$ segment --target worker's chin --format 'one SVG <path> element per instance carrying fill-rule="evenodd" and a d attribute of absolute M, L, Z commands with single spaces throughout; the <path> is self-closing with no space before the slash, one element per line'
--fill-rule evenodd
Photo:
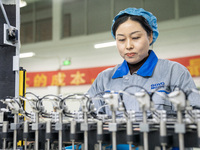
<path fill-rule="evenodd" d="M 132 65 L 139 63 L 137 61 L 128 59 L 126 60 L 129 64 L 133 64 Z"/>

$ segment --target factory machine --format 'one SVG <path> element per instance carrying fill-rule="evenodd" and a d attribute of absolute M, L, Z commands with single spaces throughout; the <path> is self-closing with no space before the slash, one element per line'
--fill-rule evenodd
<path fill-rule="evenodd" d="M 14 147 L 13 138 L 17 141 L 23 141 L 23 145 L 21 147 L 26 150 L 31 149 L 37 150 L 40 149 L 48 150 L 57 149 L 61 150 L 71 146 L 71 149 L 94 150 L 104 150 L 111 144 L 113 150 L 117 150 L 117 145 L 122 144 L 129 145 L 130 150 L 137 148 L 147 150 L 153 150 L 156 148 L 161 148 L 164 150 L 174 147 L 179 147 L 180 150 L 191 147 L 200 147 L 200 110 L 192 108 L 189 104 L 188 98 L 188 94 L 195 93 L 199 96 L 199 91 L 195 89 L 191 89 L 191 91 L 186 93 L 177 88 L 172 92 L 166 95 L 163 95 L 156 91 L 149 93 L 143 90 L 133 93 L 122 91 L 108 91 L 95 95 L 95 97 L 90 97 L 83 94 L 74 94 L 65 96 L 47 95 L 41 97 L 29 92 L 22 96 L 11 98 L 11 97 L 0 100 L 8 107 L 6 108 L 1 108 L 1 113 L 8 112 L 14 115 L 14 120 L 18 120 L 18 114 L 24 117 L 24 121 L 12 122 L 1 120 L 0 125 L 0 134 L 1 136 L 0 149 L 11 149 Z M 158 94 L 172 103 L 176 111 L 170 114 L 164 110 L 155 110 L 153 99 L 154 94 Z M 126 111 L 123 100 L 122 95 L 128 96 L 137 100 L 140 106 L 141 111 L 137 112 L 133 111 Z M 66 105 L 67 101 L 72 99 L 80 101 L 80 111 L 70 112 L 68 106 Z M 48 112 L 45 110 L 44 101 L 52 102 L 53 112 Z M 93 102 L 100 99 L 106 103 L 101 107 L 96 109 Z M 102 114 L 99 110 L 104 107 L 109 107 L 112 115 Z M 29 103 L 33 111 L 27 112 L 23 107 L 22 102 Z M 13 134 L 15 130 L 18 134 Z"/>
<path fill-rule="evenodd" d="M 101 93 L 97 93 L 94 97 L 90 97 L 84 94 L 58 95 L 60 96 L 50 94 L 40 97 L 32 93 L 25 93 L 25 70 L 19 68 L 19 49 L 20 45 L 19 38 L 20 21 L 19 16 L 19 0 L 4 0 L 0 0 L 1 11 L 0 12 L 0 33 L 2 33 L 0 39 L 0 117 L 0 149 L 49 150 L 59 150 L 66 149 L 71 146 L 71 149 L 94 150 L 106 150 L 110 145 L 110 149 L 117 150 L 117 146 L 124 144 L 128 145 L 128 150 L 139 149 L 149 150 L 160 149 L 165 150 L 174 147 L 179 147 L 180 150 L 190 147 L 200 147 L 200 109 L 190 106 L 188 98 L 190 94 L 198 94 L 195 96 L 199 97 L 199 91 L 195 89 L 185 92 L 176 87 L 174 91 L 165 95 L 160 94 L 156 89 L 149 94 L 143 87 L 135 93 L 124 90 L 120 91 L 106 91 Z M 166 100 L 172 103 L 175 111 L 173 113 L 163 110 L 156 110 L 154 107 L 154 100 L 153 98 L 156 93 Z M 140 111 L 126 110 L 124 103 L 123 96 L 133 98 L 139 103 Z M 70 112 L 66 102 L 69 100 L 78 100 L 80 103 L 80 111 Z M 44 105 L 44 100 L 52 104 L 52 112 L 48 112 Z M 110 110 L 110 115 L 101 113 L 101 109 L 108 106 Z M 100 100 L 105 103 L 99 108 L 95 108 L 94 102 Z M 24 106 L 25 103 L 30 105 L 31 111 L 26 110 Z"/>

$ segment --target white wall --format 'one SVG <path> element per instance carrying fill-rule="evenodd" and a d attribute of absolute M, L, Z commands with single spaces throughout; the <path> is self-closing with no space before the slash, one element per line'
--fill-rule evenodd
<path fill-rule="evenodd" d="M 160 34 L 158 39 L 155 45 L 154 44 L 154 49 L 159 57 L 162 58 L 172 58 L 190 56 L 195 55 L 199 55 L 200 53 L 200 42 L 199 44 L 200 38 L 200 16 L 192 16 L 194 17 L 184 18 L 179 20 L 175 20 L 158 23 L 159 27 Z"/>
<path fill-rule="evenodd" d="M 79 36 L 61 40 L 57 41 L 44 42 L 35 44 L 22 45 L 21 52 L 28 52 L 32 51 L 36 53 L 35 57 L 20 60 L 21 66 L 27 69 L 28 72 L 39 71 L 46 71 L 57 70 L 62 60 L 68 57 L 72 57 L 72 63 L 70 66 L 62 67 L 63 70 L 69 69 L 90 67 L 111 65 L 121 63 L 122 60 L 117 51 L 116 47 L 112 47 L 100 49 L 95 49 L 93 44 L 105 42 L 113 41 L 110 32 L 103 33 L 85 36 Z M 161 22 L 158 25 L 159 30 L 160 34 L 156 42 L 153 46 L 154 51 L 156 52 L 159 58 L 172 58 L 188 56 L 196 55 L 200 55 L 200 15 L 192 17 L 176 20 Z"/>

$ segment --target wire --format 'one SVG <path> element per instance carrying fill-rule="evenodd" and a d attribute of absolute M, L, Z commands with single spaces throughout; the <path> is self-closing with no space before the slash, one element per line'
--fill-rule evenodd
<path fill-rule="evenodd" d="M 124 109 L 124 111 L 123 111 L 125 116 L 128 117 L 127 109 L 126 109 L 122 96 L 122 94 L 132 95 L 131 96 L 135 94 L 124 92 L 126 91 L 120 91 L 122 92 L 117 92 L 119 95 L 119 99 L 121 102 Z M 111 91 L 102 91 L 104 92 L 100 92 L 96 94 L 93 98 L 93 99 L 98 96 L 98 95 L 107 93 L 111 93 Z M 109 105 L 104 105 L 100 107 L 97 111 L 97 116 L 98 114 L 100 110 L 98 110 L 104 107 Z M 115 91 L 114 93 L 116 93 Z"/>
<path fill-rule="evenodd" d="M 51 118 L 51 116 L 49 115 L 47 115 L 43 113 L 40 115 L 45 118 Z"/>
<path fill-rule="evenodd" d="M 100 92 L 94 95 L 93 97 L 96 97 L 101 94 L 110 93 L 110 91 L 102 91 L 104 92 Z"/>
<path fill-rule="evenodd" d="M 14 101 L 18 104 L 19 108 L 23 108 L 21 103 L 14 98 Z"/>
<path fill-rule="evenodd" d="M 166 87 L 167 90 L 167 88 L 170 89 L 171 87 L 175 88 L 171 91 L 174 91 L 176 87 L 177 88 L 179 88 L 177 89 L 184 91 L 177 85 L 165 85 L 161 86 L 155 89 L 151 94 L 158 91 L 160 89 Z"/>
<path fill-rule="evenodd" d="M 121 94 L 126 94 L 130 96 L 135 96 L 135 94 L 134 93 L 126 92 L 125 91 L 130 88 L 132 87 L 136 87 L 142 89 L 143 90 L 150 96 L 149 92 L 144 88 L 142 86 L 136 85 L 131 85 L 126 87 L 125 87 L 123 91 L 122 91 L 120 95 L 120 99 L 125 110 L 124 111 L 125 116 L 128 117 L 128 113 L 123 99 L 123 95 Z M 150 100 L 151 102 L 151 97 Z"/>
<path fill-rule="evenodd" d="M 52 115 L 49 113 L 43 112 L 45 111 L 40 110 L 40 107 L 38 107 L 43 105 L 43 100 L 46 99 L 46 98 L 52 96 L 50 97 L 54 97 L 60 100 L 61 102 L 62 98 L 56 95 L 51 94 L 47 94 L 49 95 L 46 95 L 41 98 L 39 98 L 39 99 L 36 103 L 36 108 L 41 112 L 38 112 L 42 114 L 40 115 L 50 115 L 48 116 Z M 47 117 L 45 118 L 49 118 L 51 117 Z"/>
<path fill-rule="evenodd" d="M 9 28 L 9 35 L 12 35 L 12 31 L 11 26 L 9 21 L 5 10 L 1 0 L 0 0 L 0 4 L 1 8 L 3 14 L 7 24 Z"/>
<path fill-rule="evenodd" d="M 31 92 L 26 92 L 24 95 L 30 94 L 34 96 L 39 100 L 39 96 L 38 96 Z"/>
<path fill-rule="evenodd" d="M 69 95 L 61 100 L 59 104 L 59 108 L 62 109 L 63 103 L 63 102 L 71 97 L 75 96 L 75 94 L 71 94 L 73 95 Z"/>
<path fill-rule="evenodd" d="M 108 107 L 108 105 L 104 105 L 100 107 L 99 107 L 97 111 L 97 117 L 101 108 L 102 109 L 104 107 Z"/>
<path fill-rule="evenodd" d="M 197 88 L 192 88 L 194 89 L 191 89 L 187 91 L 186 92 L 186 98 L 188 98 L 190 94 L 195 93 L 199 94 L 199 92 Z"/>
<path fill-rule="evenodd" d="M 25 115 L 30 118 L 31 118 L 31 114 L 27 112 L 24 110 L 25 111 Z"/>
<path fill-rule="evenodd" d="M 56 95 L 50 94 L 44 96 L 40 99 L 42 100 L 45 99 L 45 98 L 50 96 L 58 98 L 60 100 L 62 100 L 62 98 Z"/>
<path fill-rule="evenodd" d="M 90 102 L 90 99 L 87 95 L 83 94 L 71 94 L 73 95 L 69 95 L 61 100 L 59 104 L 60 109 L 64 109 L 61 107 L 63 107 L 64 101 L 68 99 L 72 99 L 74 95 L 75 96 L 82 96 L 86 98 L 87 98 L 86 105 L 87 110 L 88 108 L 89 113 L 92 117 L 96 118 L 96 114 L 95 114 L 92 112 L 90 112 L 90 105 L 87 104 Z M 64 111 L 62 111 L 66 114 L 65 115 L 68 113 Z"/>
<path fill-rule="evenodd" d="M 153 96 L 155 93 L 159 95 L 160 96 L 161 96 L 165 99 L 167 98 L 163 96 L 158 94 L 157 92 L 160 92 L 158 90 L 162 88 L 165 88 L 170 90 L 171 92 L 170 88 L 173 87 L 173 90 L 171 91 L 173 91 L 177 88 L 185 93 L 185 95 L 187 98 L 186 94 L 179 86 L 175 85 L 170 85 L 172 86 L 168 85 L 165 85 L 161 86 L 157 88 L 152 92 L 150 94 L 150 98 L 152 101 L 153 97 Z M 166 96 L 168 97 L 167 94 Z"/>
<path fill-rule="evenodd" d="M 38 111 L 39 115 L 41 112 L 41 116 L 43 114 L 46 114 L 43 112 L 42 112 L 41 108 L 39 106 L 43 104 L 41 104 L 42 102 L 42 98 L 38 98 L 40 97 L 31 92 L 27 92 L 23 95 L 25 96 L 29 94 L 32 95 L 37 98 L 36 105 L 35 103 L 36 107 L 36 108 L 39 112 Z M 46 113 L 47 115 L 51 115 L 47 113 Z M 43 99 L 45 97 L 44 95 Z M 24 108 L 23 110 L 25 111 Z M 47 94 L 47 96 L 48 96 L 48 95 Z M 27 113 L 27 112 L 26 111 L 26 113 Z"/>
<path fill-rule="evenodd" d="M 131 86 L 127 86 L 126 89 L 125 87 L 123 91 L 125 91 L 130 88 L 133 87 L 137 87 L 144 90 L 148 95 L 149 93 L 144 87 L 137 85 L 129 85 Z"/>
<path fill-rule="evenodd" d="M 125 104 L 123 100 L 123 93 L 119 93 L 119 97 L 121 98 L 119 98 L 121 102 L 124 109 L 124 111 L 123 111 L 125 116 L 128 117 L 127 109 L 126 108 Z"/>
<path fill-rule="evenodd" d="M 74 116 L 70 116 L 73 114 L 69 115 L 67 113 L 63 114 L 67 117 L 72 118 L 74 118 Z"/>

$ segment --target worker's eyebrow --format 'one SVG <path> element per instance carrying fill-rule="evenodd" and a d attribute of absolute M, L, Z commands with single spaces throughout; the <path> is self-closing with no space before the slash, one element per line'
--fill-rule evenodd
<path fill-rule="evenodd" d="M 140 32 L 142 31 L 133 31 L 135 32 L 131 32 L 130 35 Z"/>
<path fill-rule="evenodd" d="M 135 32 L 131 32 L 130 35 L 140 32 L 142 31 L 133 31 Z M 124 36 L 124 34 L 117 34 L 117 36 Z"/>

